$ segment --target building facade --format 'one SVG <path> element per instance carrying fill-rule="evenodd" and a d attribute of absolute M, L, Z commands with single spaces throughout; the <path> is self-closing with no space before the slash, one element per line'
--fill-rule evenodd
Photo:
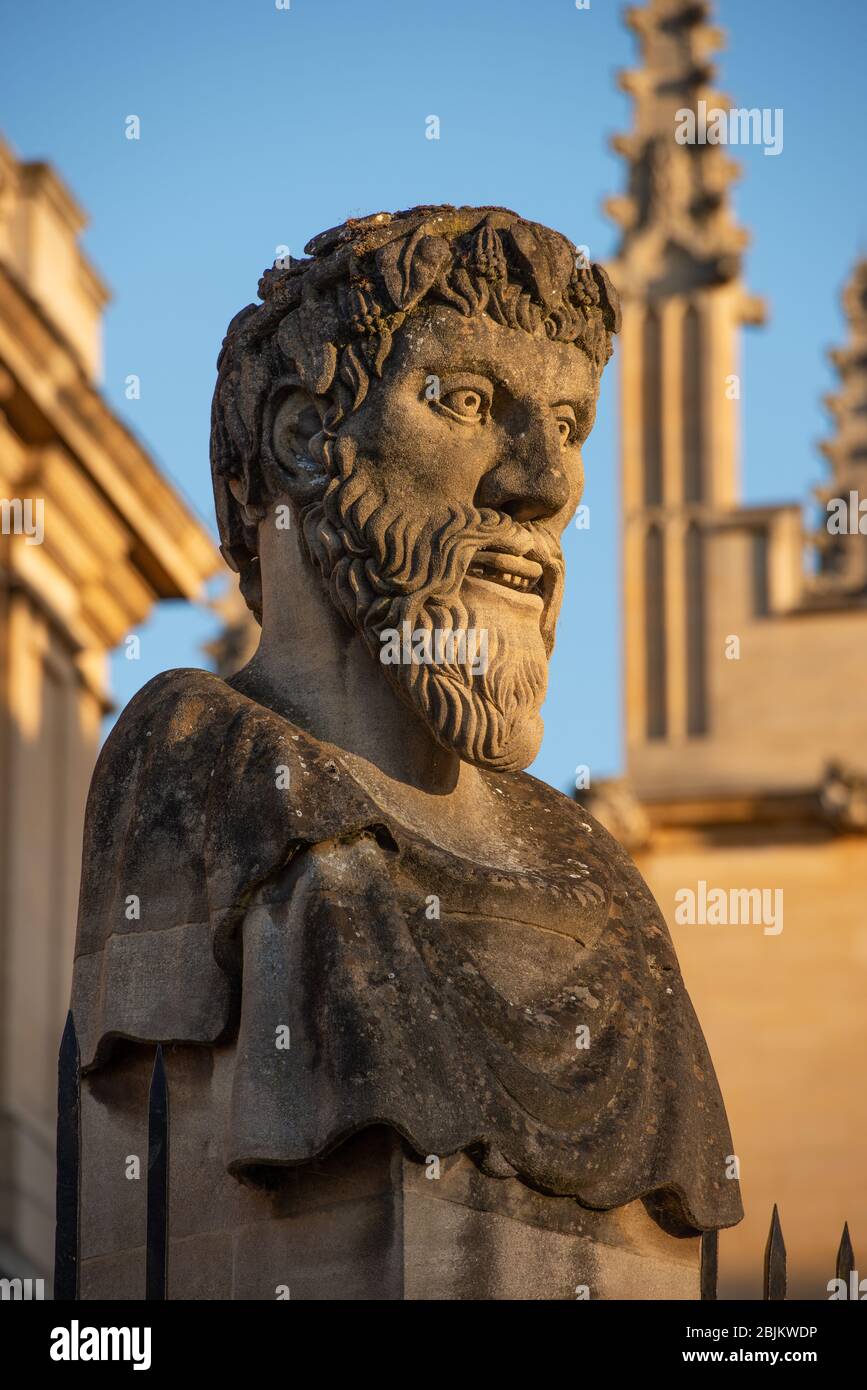
<path fill-rule="evenodd" d="M 867 1090 L 862 1083 L 867 1034 L 867 534 L 830 534 L 822 520 L 812 534 L 799 498 L 784 506 L 743 506 L 740 501 L 739 422 L 741 329 L 764 322 L 764 305 L 743 285 L 742 262 L 747 236 L 734 220 L 727 191 L 738 170 L 723 144 L 678 143 L 676 111 L 732 107 L 715 87 L 711 56 L 722 44 L 707 4 L 686 0 L 654 0 L 627 14 L 640 48 L 640 64 L 620 79 L 634 101 L 633 129 L 613 142 L 627 164 L 626 192 L 607 204 L 622 233 L 611 274 L 623 297 L 623 331 L 619 348 L 626 751 L 625 778 L 591 792 L 590 803 L 629 844 L 669 921 L 687 984 L 709 1043 L 729 1111 L 747 1214 L 742 1226 L 722 1237 L 721 1294 L 760 1294 L 762 1250 L 774 1202 L 779 1203 L 793 1295 L 824 1297 L 845 1218 L 856 1248 L 867 1249 Z M 850 340 L 832 356 L 842 384 L 829 403 L 836 428 L 824 448 L 833 476 L 816 494 L 821 504 L 867 491 L 867 263 L 857 265 L 844 295 Z"/>
<path fill-rule="evenodd" d="M 214 544 L 142 447 L 112 411 L 99 391 L 101 318 L 109 294 L 77 243 L 85 218 L 58 174 L 47 164 L 22 162 L 0 141 L 0 724 L 0 1273 L 49 1277 L 53 1258 L 57 1049 L 68 1002 L 76 914 L 84 805 L 105 715 L 111 708 L 107 675 L 108 656 L 162 599 L 195 599 L 220 562 Z"/>

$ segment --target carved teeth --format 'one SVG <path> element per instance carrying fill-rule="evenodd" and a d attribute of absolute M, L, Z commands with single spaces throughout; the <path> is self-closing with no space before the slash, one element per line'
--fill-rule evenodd
<path fill-rule="evenodd" d="M 480 577 L 492 582 L 524 592 L 534 592 L 537 588 L 537 582 L 526 577 L 502 570 L 489 567 L 481 563 L 474 563 L 469 568 L 468 572 L 470 576 Z"/>

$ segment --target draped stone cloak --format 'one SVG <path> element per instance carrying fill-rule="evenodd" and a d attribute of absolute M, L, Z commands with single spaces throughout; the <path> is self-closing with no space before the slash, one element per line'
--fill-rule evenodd
<path fill-rule="evenodd" d="M 116 1040 L 233 1046 L 232 1098 L 223 1147 L 230 1172 L 254 1181 L 276 1166 L 302 1165 L 372 1123 L 392 1126 L 420 1156 L 468 1151 L 485 1171 L 604 1210 L 644 1197 L 683 1232 L 727 1227 L 742 1218 L 738 1181 L 728 1176 L 732 1143 L 716 1077 L 660 911 L 626 852 L 584 809 L 525 773 L 482 773 L 515 834 L 510 867 L 446 850 L 393 819 L 354 779 L 338 753 L 216 676 L 179 669 L 153 679 L 126 708 L 100 755 L 88 799 L 72 1002 L 85 1072 L 111 1065 Z"/>

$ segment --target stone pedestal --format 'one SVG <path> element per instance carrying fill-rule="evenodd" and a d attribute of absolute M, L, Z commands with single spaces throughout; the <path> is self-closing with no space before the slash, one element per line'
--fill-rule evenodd
<path fill-rule="evenodd" d="M 698 1299 L 700 1237 L 679 1238 L 663 1231 L 640 1201 L 607 1213 L 590 1212 L 572 1199 L 542 1196 L 518 1180 L 486 1177 L 465 1154 L 440 1159 L 439 1165 L 414 1158 L 396 1132 L 377 1126 L 356 1135 L 327 1157 L 298 1170 L 272 1170 L 270 1189 L 243 1185 L 226 1172 L 220 1143 L 232 1063 L 232 1050 L 182 1047 L 166 1050 L 171 1119 L 169 1297 L 179 1299 L 447 1300 L 502 1299 Z M 144 1294 L 147 1127 L 147 1091 L 153 1054 L 136 1049 L 83 1084 L 82 1298 L 139 1299 Z M 141 1177 L 126 1177 L 138 1156 Z"/>

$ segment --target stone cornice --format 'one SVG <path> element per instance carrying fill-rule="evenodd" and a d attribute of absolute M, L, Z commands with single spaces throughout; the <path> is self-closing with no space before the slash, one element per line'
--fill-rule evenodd
<path fill-rule="evenodd" d="M 222 567 L 216 547 L 205 527 L 84 375 L 76 356 L 29 295 L 6 268 L 0 268 L 0 362 L 43 425 L 43 434 L 56 440 L 81 474 L 81 479 L 120 525 L 126 538 L 126 563 L 130 580 L 143 594 L 146 589 L 153 598 L 200 599 L 205 581 Z M 117 574 L 104 576 L 104 582 L 117 584 Z"/>

